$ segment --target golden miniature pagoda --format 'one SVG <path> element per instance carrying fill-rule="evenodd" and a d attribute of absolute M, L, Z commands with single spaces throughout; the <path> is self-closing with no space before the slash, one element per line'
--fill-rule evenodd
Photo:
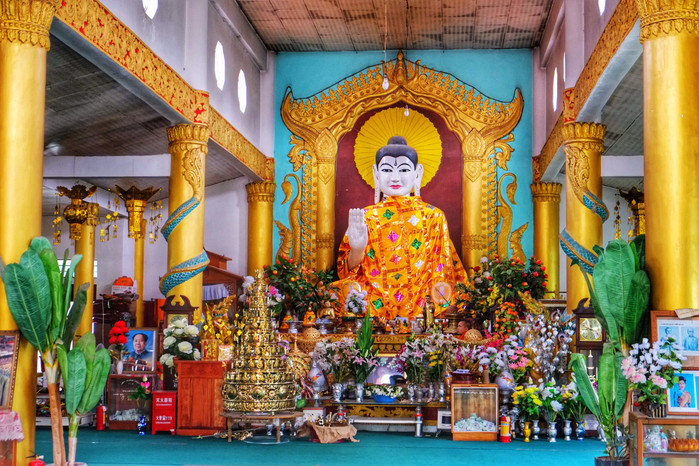
<path fill-rule="evenodd" d="M 243 312 L 244 332 L 233 356 L 231 370 L 226 373 L 222 389 L 224 411 L 252 413 L 272 413 L 282 411 L 292 411 L 295 407 L 295 381 L 293 371 L 284 355 L 286 349 L 278 344 L 276 331 L 273 327 L 271 313 L 267 305 L 266 285 L 263 273 L 258 270 L 255 274 L 255 280 L 249 300 L 249 306 Z"/>

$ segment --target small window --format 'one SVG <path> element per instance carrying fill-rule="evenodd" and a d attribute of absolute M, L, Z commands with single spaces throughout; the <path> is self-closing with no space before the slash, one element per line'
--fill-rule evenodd
<path fill-rule="evenodd" d="M 239 106 L 241 113 L 245 113 L 246 108 L 247 104 L 247 87 L 245 75 L 244 71 L 241 69 L 238 76 L 238 94 Z"/>
<path fill-rule="evenodd" d="M 564 87 L 566 82 L 567 77 L 566 72 L 566 56 L 564 52 L 563 57 L 563 70 L 562 72 L 564 84 Z"/>
<path fill-rule="evenodd" d="M 606 0 L 598 0 L 598 4 L 600 15 L 603 15 L 606 7 Z"/>
<path fill-rule="evenodd" d="M 555 112 L 557 108 L 558 90 L 558 76 L 557 67 L 554 71 L 553 79 L 552 98 L 552 103 L 553 109 Z"/>
<path fill-rule="evenodd" d="M 145 14 L 151 19 L 153 19 L 157 11 L 158 7 L 158 0 L 142 0 L 142 3 Z"/>
<path fill-rule="evenodd" d="M 215 55 L 214 59 L 216 86 L 222 91 L 225 83 L 225 58 L 222 44 L 218 41 L 216 45 L 215 50 Z"/>

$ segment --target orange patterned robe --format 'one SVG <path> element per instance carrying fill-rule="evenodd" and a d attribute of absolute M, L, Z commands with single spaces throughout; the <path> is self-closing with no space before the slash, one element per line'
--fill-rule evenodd
<path fill-rule="evenodd" d="M 346 234 L 340 246 L 338 258 L 338 274 L 341 281 L 334 283 L 342 289 L 343 285 L 355 281 L 368 293 L 367 300 L 371 314 L 383 319 L 393 319 L 398 316 L 413 318 L 421 315 L 425 296 L 431 293 L 432 286 L 438 282 L 454 283 L 465 280 L 466 274 L 449 235 L 446 218 L 441 210 L 424 202 L 418 197 L 389 197 L 382 202 L 365 208 L 365 218 L 368 228 L 368 243 L 365 256 L 361 264 L 352 270 L 348 270 L 349 243 Z"/>

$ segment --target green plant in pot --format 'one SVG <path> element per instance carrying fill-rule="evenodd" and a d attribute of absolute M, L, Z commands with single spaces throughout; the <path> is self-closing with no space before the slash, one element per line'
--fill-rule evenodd
<path fill-rule="evenodd" d="M 599 259 L 593 268 L 592 281 L 581 266 L 589 289 L 591 305 L 596 316 L 609 338 L 598 361 L 597 390 L 592 384 L 587 375 L 585 355 L 573 353 L 570 363 L 580 393 L 586 406 L 599 422 L 606 438 L 607 457 L 596 458 L 596 464 L 628 464 L 628 430 L 622 418 L 627 402 L 628 386 L 621 369 L 621 363 L 630 345 L 640 340 L 647 329 L 648 308 L 650 296 L 650 281 L 645 271 L 644 236 L 640 235 L 630 243 L 620 240 L 609 241 L 606 249 L 594 247 Z"/>
<path fill-rule="evenodd" d="M 68 255 L 66 250 L 63 268 L 59 268 L 57 259 L 48 239 L 39 236 L 32 240 L 28 249 L 22 255 L 19 262 L 5 265 L 0 258 L 0 277 L 3 281 L 9 309 L 21 333 L 40 353 L 48 381 L 54 464 L 62 465 L 66 463 L 59 388 L 60 377 L 63 376 L 66 393 L 66 408 L 71 418 L 68 435 L 75 439 L 80 416 L 94 407 L 102 394 L 107 377 L 103 364 L 106 356 L 108 373 L 109 355 L 106 349 L 95 351 L 94 336 L 83 336 L 72 350 L 68 351 L 83 314 L 86 301 L 87 282 L 76 289 L 72 306 L 70 300 L 73 273 L 82 256 L 76 255 L 72 258 L 70 268 L 66 270 Z M 69 440 L 71 465 L 75 457 L 75 440 Z"/>

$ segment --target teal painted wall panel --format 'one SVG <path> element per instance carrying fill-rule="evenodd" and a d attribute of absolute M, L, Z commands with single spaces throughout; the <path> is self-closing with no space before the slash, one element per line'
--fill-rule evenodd
<path fill-rule="evenodd" d="M 521 91 L 524 102 L 523 115 L 513 132 L 515 141 L 510 144 L 513 149 L 507 171 L 517 175 L 518 187 L 513 208 L 514 215 L 512 231 L 528 221 L 528 226 L 522 239 L 522 245 L 528 257 L 533 252 L 533 211 L 530 188 L 532 177 L 532 50 L 518 49 L 512 50 L 411 51 L 405 51 L 405 59 L 414 62 L 419 60 L 422 65 L 451 75 L 490 98 L 506 102 L 511 101 L 517 88 Z M 284 197 L 280 184 L 285 175 L 292 172 L 292 166 L 288 159 L 291 133 L 281 120 L 280 104 L 290 88 L 295 99 L 310 97 L 367 68 L 380 63 L 383 58 L 383 52 L 319 52 L 315 53 L 280 53 L 276 59 L 275 90 L 275 148 L 274 153 L 276 169 L 277 191 L 275 195 L 274 218 L 288 226 L 288 204 L 281 206 Z M 277 251 L 279 244 L 278 230 L 275 226 L 273 253 Z M 387 58 L 393 61 L 396 57 L 396 51 L 388 51 Z M 295 173 L 301 178 L 301 170 Z M 502 174 L 503 170 L 498 170 L 498 177 Z"/>

